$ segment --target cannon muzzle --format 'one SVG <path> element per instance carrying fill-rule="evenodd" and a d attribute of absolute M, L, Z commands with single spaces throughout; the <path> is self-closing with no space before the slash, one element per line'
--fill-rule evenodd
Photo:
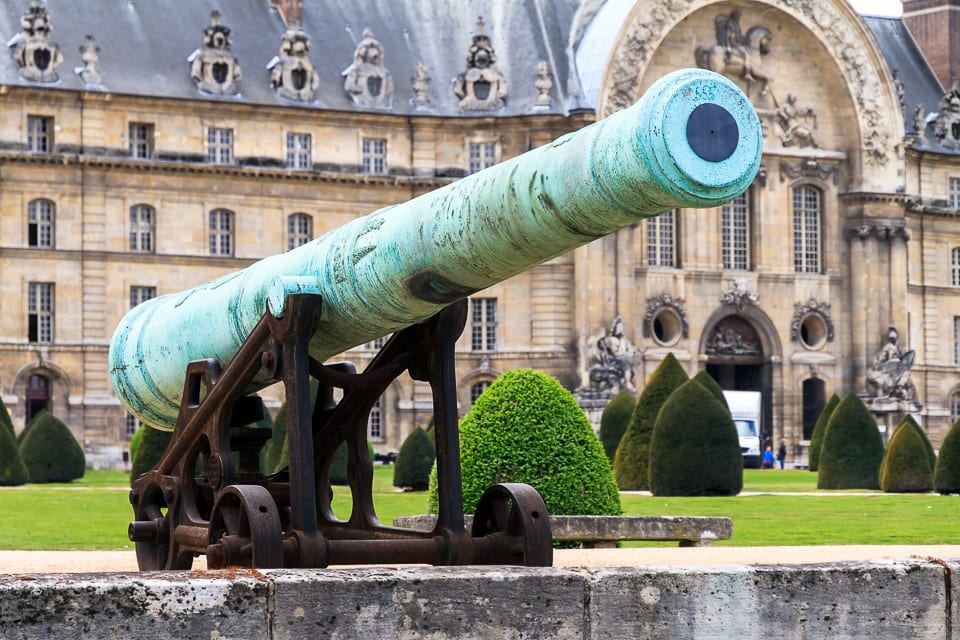
<path fill-rule="evenodd" d="M 319 293 L 324 301 L 319 325 L 310 341 L 310 355 L 321 362 L 349 348 L 425 320 L 452 303 L 543 262 L 643 219 L 677 207 L 715 207 L 732 199 L 747 189 L 759 167 L 763 145 L 759 120 L 747 97 L 728 79 L 706 70 L 685 70 L 669 74 L 655 83 L 635 105 L 539 148 L 404 203 L 386 207 L 352 221 L 297 249 L 261 260 L 247 268 L 183 292 L 151 299 L 130 311 L 118 326 L 110 346 L 109 365 L 114 389 L 128 410 L 150 426 L 172 430 L 180 407 L 186 368 L 191 361 L 213 358 L 225 365 L 231 360 L 269 305 L 272 313 L 281 316 L 284 297 L 292 285 Z"/>

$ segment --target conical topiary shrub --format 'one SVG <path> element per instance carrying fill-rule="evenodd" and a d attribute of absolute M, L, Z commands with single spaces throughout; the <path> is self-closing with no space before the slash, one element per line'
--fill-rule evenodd
<path fill-rule="evenodd" d="M 600 421 L 599 438 L 606 454 L 612 465 L 618 445 L 630 422 L 636 403 L 636 399 L 629 391 L 622 391 L 612 398 L 603 410 Z"/>
<path fill-rule="evenodd" d="M 9 433 L 12 438 L 16 438 L 15 430 L 8 410 L 1 397 L 0 398 L 0 428 L 5 428 Z"/>
<path fill-rule="evenodd" d="M 49 413 L 45 410 L 42 410 L 34 415 L 28 423 L 24 427 L 22 431 L 17 435 L 16 440 L 19 448 L 33 427 L 43 415 Z"/>
<path fill-rule="evenodd" d="M 851 393 L 842 400 L 833 412 L 826 426 L 819 458 L 818 479 L 817 485 L 819 489 L 879 489 L 879 470 L 884 454 L 883 441 L 874 418 L 860 398 Z"/>
<path fill-rule="evenodd" d="M 934 473 L 934 491 L 946 495 L 960 493 L 960 419 L 953 424 L 941 443 Z"/>
<path fill-rule="evenodd" d="M 727 408 L 714 395 L 698 382 L 691 380 L 678 388 L 663 405 L 655 422 L 650 452 L 650 491 L 656 496 L 726 496 L 737 495 L 743 487 L 743 458 L 737 430 Z"/>
<path fill-rule="evenodd" d="M 808 467 L 810 471 L 817 471 L 819 467 L 819 459 L 824 435 L 828 421 L 833 412 L 840 403 L 840 399 L 837 394 L 833 394 L 828 401 L 822 410 L 815 424 L 811 437 L 810 445 L 808 451 Z"/>
<path fill-rule="evenodd" d="M 906 414 L 897 426 L 906 424 L 915 430 L 919 436 L 920 436 L 930 462 L 931 472 L 935 469 L 936 463 L 936 454 L 924 430 L 910 414 Z"/>
<path fill-rule="evenodd" d="M 516 482 L 529 484 L 541 494 L 550 515 L 620 515 L 619 497 L 608 460 L 585 415 L 570 392 L 551 376 L 527 368 L 503 373 L 477 400 L 460 425 L 464 510 L 472 513 L 483 492 L 495 483 Z M 436 507 L 436 487 L 432 485 L 429 504 Z"/>
<path fill-rule="evenodd" d="M 44 411 L 39 414 L 29 432 L 20 444 L 19 450 L 28 474 L 31 483 L 67 482 L 83 477 L 85 469 L 85 456 L 82 449 L 67 427 L 56 417 Z"/>
<path fill-rule="evenodd" d="M 144 473 L 152 469 L 161 458 L 173 435 L 173 431 L 164 431 L 152 428 L 144 424 L 141 428 L 143 432 L 132 460 L 130 477 L 131 482 Z"/>
<path fill-rule="evenodd" d="M 900 425 L 894 432 L 890 439 L 884 457 L 880 475 L 880 487 L 882 491 L 894 493 L 927 493 L 933 488 L 933 468 L 920 431 L 912 423 L 901 421 Z"/>
<path fill-rule="evenodd" d="M 21 485 L 27 482 L 29 478 L 27 469 L 19 452 L 13 433 L 4 427 L 0 427 L 0 486 L 12 486 Z M 0 410 L 5 410 L 0 406 Z"/>
<path fill-rule="evenodd" d="M 393 485 L 400 488 L 422 491 L 428 488 L 430 474 L 436 455 L 435 444 L 423 428 L 417 426 L 403 442 L 399 451 L 394 469 Z"/>
<path fill-rule="evenodd" d="M 689 380 L 683 368 L 671 352 L 664 359 L 650 377 L 639 397 L 628 427 L 622 438 L 615 455 L 613 468 L 616 482 L 620 490 L 645 490 L 649 487 L 650 444 L 656 419 L 662 405 L 674 391 Z"/>
<path fill-rule="evenodd" d="M 697 373 L 692 379 L 696 381 L 709 391 L 729 410 L 728 404 L 722 388 L 716 380 L 704 369 Z"/>

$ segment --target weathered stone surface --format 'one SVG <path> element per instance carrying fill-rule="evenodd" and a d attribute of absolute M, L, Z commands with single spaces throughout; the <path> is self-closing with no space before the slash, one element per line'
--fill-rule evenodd
<path fill-rule="evenodd" d="M 456 638 L 464 640 L 537 638 L 542 639 L 582 639 L 585 598 L 585 575 L 559 569 L 537 569 L 510 567 L 461 567 L 419 568 L 318 571 L 265 571 L 273 581 L 276 603 L 273 615 L 273 640 L 289 640 L 306 637 L 345 638 L 439 639 Z"/>
<path fill-rule="evenodd" d="M 179 573 L 111 574 L 39 574 L 6 576 L 0 584 L 0 638 L 7 640 L 26 640 L 56 638 L 87 640 L 183 638 L 260 639 L 269 637 L 267 612 L 268 584 L 245 572 L 198 573 Z"/>
<path fill-rule="evenodd" d="M 868 638 L 946 638 L 947 604 L 943 568 L 930 562 L 875 562 L 795 567 L 737 567 L 659 570 L 617 570 L 596 572 L 590 582 L 590 638 L 733 638 L 744 639 Z"/>

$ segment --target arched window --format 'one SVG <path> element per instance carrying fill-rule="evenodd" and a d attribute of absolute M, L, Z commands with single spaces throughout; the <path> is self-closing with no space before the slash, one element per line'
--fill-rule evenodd
<path fill-rule="evenodd" d="M 793 189 L 792 195 L 793 223 L 794 264 L 795 272 L 808 273 L 820 273 L 822 269 L 821 250 L 821 234 L 822 200 L 821 192 L 816 188 L 809 186 L 801 186 Z"/>
<path fill-rule="evenodd" d="M 678 262 L 676 248 L 678 240 L 677 236 L 676 211 L 672 210 L 648 219 L 644 222 L 646 229 L 647 266 L 678 267 Z"/>
<path fill-rule="evenodd" d="M 44 199 L 38 199 L 28 202 L 28 246 L 36 248 L 54 248 L 54 242 L 55 205 L 52 201 Z"/>
<path fill-rule="evenodd" d="M 154 251 L 154 236 L 155 210 L 151 206 L 144 204 L 135 204 L 130 209 L 130 229 L 129 234 L 131 251 L 150 253 Z"/>
<path fill-rule="evenodd" d="M 209 243 L 211 255 L 229 256 L 233 255 L 233 212 L 223 209 L 215 209 L 210 211 L 209 220 Z"/>
<path fill-rule="evenodd" d="M 950 415 L 951 425 L 955 424 L 960 417 L 960 391 L 954 391 L 950 397 L 949 402 Z"/>
<path fill-rule="evenodd" d="M 368 417 L 368 436 L 370 440 L 377 441 L 381 441 L 385 439 L 382 405 L 382 397 L 377 399 L 372 408 Z"/>
<path fill-rule="evenodd" d="M 722 206 L 721 211 L 721 218 L 722 268 L 728 270 L 747 270 L 751 268 L 751 215 L 749 193 L 745 193 L 738 196 L 732 201 Z"/>
<path fill-rule="evenodd" d="M 305 213 L 293 213 L 288 218 L 288 250 L 293 249 L 307 243 L 313 239 L 313 221 L 311 216 Z"/>
<path fill-rule="evenodd" d="M 470 402 L 472 406 L 484 391 L 489 387 L 491 383 L 489 380 L 485 380 L 473 384 L 470 388 Z"/>

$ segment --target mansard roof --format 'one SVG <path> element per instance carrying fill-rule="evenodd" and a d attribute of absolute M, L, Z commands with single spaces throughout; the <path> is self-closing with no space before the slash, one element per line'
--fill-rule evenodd
<path fill-rule="evenodd" d="M 352 64 L 355 48 L 368 28 L 384 48 L 384 64 L 392 75 L 395 87 L 391 113 L 414 113 L 412 82 L 417 62 L 422 61 L 430 79 L 428 107 L 419 113 L 448 116 L 515 115 L 529 112 L 539 95 L 535 84 L 540 60 L 547 60 L 552 75 L 551 106 L 538 112 L 564 113 L 581 108 L 578 85 L 567 48 L 573 19 L 581 0 L 476 0 L 465 11 L 462 3 L 446 1 L 358 0 L 303 0 L 303 29 L 310 40 L 309 57 L 320 78 L 314 100 L 299 106 L 350 111 L 363 110 L 345 92 L 343 71 Z M 21 78 L 10 51 L 0 52 L 0 84 L 46 86 L 71 90 L 101 90 L 113 93 L 188 99 L 206 99 L 263 105 L 297 105 L 275 94 L 267 66 L 277 55 L 287 26 L 267 0 L 47 0 L 43 2 L 53 26 L 50 42 L 58 44 L 64 60 L 55 83 L 41 83 Z M 510 86 L 506 106 L 492 113 L 462 112 L 453 89 L 454 78 L 466 68 L 466 57 L 480 17 L 496 54 L 497 68 Z M 236 95 L 201 94 L 191 77 L 189 57 L 199 48 L 213 11 L 220 12 L 220 23 L 230 29 L 231 52 L 243 72 Z M 7 0 L 0 5 L 0 36 L 6 44 L 21 32 L 21 19 L 36 0 Z M 85 84 L 78 70 L 83 67 L 79 49 L 89 34 L 96 39 L 101 86 Z"/>

